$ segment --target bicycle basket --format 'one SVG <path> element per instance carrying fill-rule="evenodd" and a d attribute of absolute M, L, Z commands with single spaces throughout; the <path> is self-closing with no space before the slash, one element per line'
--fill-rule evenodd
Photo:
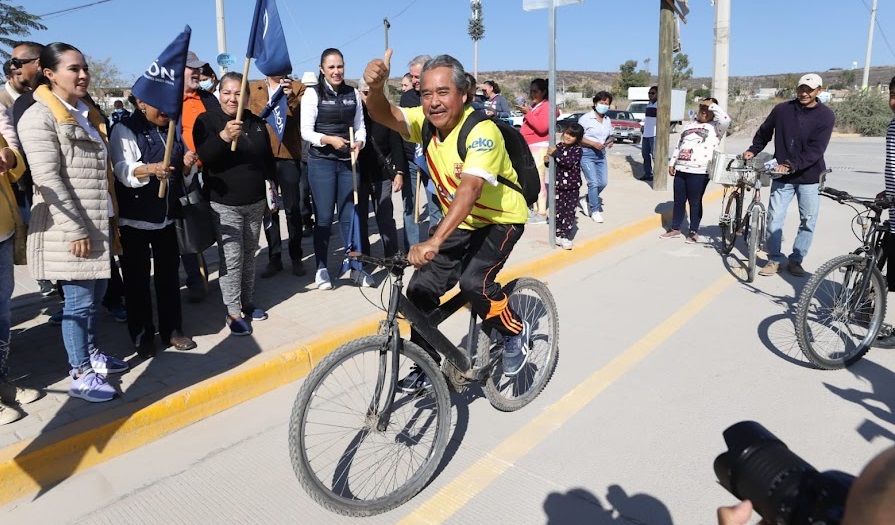
<path fill-rule="evenodd" d="M 742 159 L 737 159 L 737 154 L 728 154 L 715 150 L 709 167 L 709 171 L 712 181 L 718 184 L 732 186 L 737 184 L 742 177 L 742 172 L 730 171 L 730 168 L 742 168 L 746 165 Z"/>

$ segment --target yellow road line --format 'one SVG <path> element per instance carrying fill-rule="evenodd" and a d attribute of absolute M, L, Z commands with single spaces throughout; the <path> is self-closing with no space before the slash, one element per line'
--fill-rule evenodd
<path fill-rule="evenodd" d="M 401 521 L 398 525 L 416 525 L 442 523 L 454 514 L 550 435 L 591 402 L 606 389 L 650 354 L 661 344 L 702 310 L 736 280 L 728 274 L 717 280 L 684 305 L 681 309 L 654 328 L 638 341 L 533 419 L 460 474 Z"/>
<path fill-rule="evenodd" d="M 267 359 L 206 380 L 136 411 L 122 415 L 127 408 L 122 408 L 94 416 L 40 435 L 33 439 L 11 445 L 0 451 L 0 506 L 54 484 L 86 469 L 151 442 L 201 420 L 304 377 L 327 354 L 342 344 L 361 336 L 374 333 L 381 315 L 377 314 L 352 325 L 331 330 L 310 343 L 301 344 Z M 541 277 L 591 257 L 655 229 L 659 218 L 656 214 L 625 225 L 578 245 L 573 251 L 551 250 L 544 257 L 507 267 L 500 273 L 503 282 L 522 276 Z M 705 202 L 720 198 L 720 190 L 705 195 Z"/>

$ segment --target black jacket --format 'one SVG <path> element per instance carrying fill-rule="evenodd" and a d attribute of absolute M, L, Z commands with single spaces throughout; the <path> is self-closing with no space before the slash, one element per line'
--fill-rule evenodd
<path fill-rule="evenodd" d="M 778 163 L 790 165 L 793 173 L 779 178 L 779 182 L 797 184 L 818 184 L 820 173 L 826 169 L 824 158 L 824 154 L 830 140 L 835 122 L 835 115 L 831 109 L 820 102 L 811 108 L 804 107 L 798 100 L 792 100 L 776 105 L 754 136 L 752 146 L 747 150 L 753 153 L 760 153 L 773 137 L 775 150 L 774 155 Z"/>
<path fill-rule="evenodd" d="M 246 109 L 243 114 L 243 132 L 238 139 L 236 152 L 231 152 L 231 144 L 220 138 L 220 133 L 232 118 L 219 107 L 214 107 L 198 116 L 193 129 L 193 137 L 198 155 L 203 164 L 205 176 L 205 189 L 212 202 L 232 206 L 240 206 L 257 203 L 265 198 L 265 179 L 270 178 L 275 170 L 274 159 L 265 122 Z"/>
<path fill-rule="evenodd" d="M 372 120 L 364 105 L 363 113 L 367 135 L 367 142 L 358 157 L 358 165 L 362 180 L 376 182 L 393 179 L 394 171 L 400 171 L 406 176 L 408 172 L 408 160 L 405 154 L 403 140 L 400 134 Z M 387 163 L 391 164 L 391 170 L 386 167 Z"/>

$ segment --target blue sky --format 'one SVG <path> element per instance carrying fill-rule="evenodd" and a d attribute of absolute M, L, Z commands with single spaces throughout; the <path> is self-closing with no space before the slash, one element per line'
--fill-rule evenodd
<path fill-rule="evenodd" d="M 277 0 L 296 76 L 317 67 L 321 50 L 338 46 L 344 53 L 348 78 L 358 78 L 369 59 L 380 55 L 384 46 L 383 16 L 390 18 L 389 44 L 394 48 L 393 75 L 404 73 L 404 66 L 414 55 L 448 53 L 458 58 L 470 72 L 473 68 L 473 46 L 467 35 L 469 0 Z M 820 2 L 784 0 L 732 0 L 732 16 L 730 69 L 732 76 L 811 71 L 822 73 L 832 67 L 851 68 L 854 61 L 863 68 L 871 0 L 827 0 Z M 193 28 L 191 48 L 204 60 L 213 62 L 217 52 L 215 0 L 111 0 L 105 3 L 44 19 L 47 30 L 33 33 L 30 38 L 40 42 L 65 41 L 97 59 L 110 58 L 126 75 L 136 77 L 187 23 Z M 585 0 L 583 4 L 561 7 L 557 17 L 557 68 L 561 70 L 616 71 L 625 60 L 651 58 L 650 69 L 656 73 L 658 40 L 658 0 Z M 548 11 L 522 11 L 522 0 L 483 0 L 485 38 L 479 42 L 479 71 L 548 68 Z M 695 76 L 712 75 L 714 10 L 708 0 L 690 0 L 689 24 L 681 25 L 683 52 L 688 54 Z M 254 0 L 225 0 L 227 50 L 239 58 L 237 70 L 242 68 Z M 880 2 L 874 39 L 872 65 L 895 64 L 895 4 Z M 92 0 L 28 0 L 24 3 L 30 12 L 40 15 L 86 4 Z M 884 33 L 878 27 L 891 29 L 892 34 Z"/>

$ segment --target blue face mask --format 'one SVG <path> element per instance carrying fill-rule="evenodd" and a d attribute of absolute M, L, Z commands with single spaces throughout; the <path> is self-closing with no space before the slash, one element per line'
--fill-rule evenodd
<path fill-rule="evenodd" d="M 597 104 L 594 108 L 596 112 L 600 114 L 601 115 L 605 115 L 606 113 L 609 109 L 609 105 L 603 104 Z"/>
<path fill-rule="evenodd" d="M 211 91 L 213 85 L 213 81 L 211 79 L 207 79 L 199 82 L 199 87 L 204 90 L 207 91 Z"/>

